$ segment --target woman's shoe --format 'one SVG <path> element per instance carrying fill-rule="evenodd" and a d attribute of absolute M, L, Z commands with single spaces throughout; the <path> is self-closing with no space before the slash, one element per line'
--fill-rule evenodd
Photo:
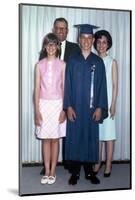
<path fill-rule="evenodd" d="M 104 177 L 110 177 L 112 168 L 112 167 L 111 165 L 109 172 L 104 172 Z"/>
<path fill-rule="evenodd" d="M 41 184 L 47 184 L 48 182 L 49 177 L 47 176 L 43 176 L 41 179 Z"/>
<path fill-rule="evenodd" d="M 94 168 L 93 172 L 96 176 L 97 175 L 102 166 L 102 163 L 101 162 L 97 164 L 94 164 L 98 166 L 96 170 Z"/>
<path fill-rule="evenodd" d="M 111 173 L 111 172 L 107 173 L 104 173 L 104 177 L 110 177 Z"/>
<path fill-rule="evenodd" d="M 94 174 L 97 175 L 99 171 L 100 170 L 96 171 L 93 171 Z"/>
<path fill-rule="evenodd" d="M 54 176 L 49 176 L 48 179 L 48 184 L 52 184 L 55 183 L 56 179 L 56 175 Z"/>

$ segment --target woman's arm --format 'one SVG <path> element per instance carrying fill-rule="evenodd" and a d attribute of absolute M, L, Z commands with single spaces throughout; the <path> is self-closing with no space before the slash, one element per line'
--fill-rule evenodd
<path fill-rule="evenodd" d="M 116 110 L 116 103 L 118 92 L 118 68 L 117 63 L 114 59 L 112 66 L 112 81 L 113 85 L 112 94 L 112 100 L 110 110 L 110 117 L 113 118 L 115 114 Z"/>

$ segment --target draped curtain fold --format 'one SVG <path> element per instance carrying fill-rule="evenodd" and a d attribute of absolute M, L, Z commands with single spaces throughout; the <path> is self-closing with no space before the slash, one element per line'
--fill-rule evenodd
<path fill-rule="evenodd" d="M 99 29 L 104 29 L 108 30 L 111 34 L 113 39 L 113 45 L 109 52 L 110 55 L 116 59 L 118 64 L 119 78 L 119 90 L 117 102 L 116 125 L 117 135 L 117 139 L 115 143 L 114 160 L 130 160 L 130 91 L 130 24 L 130 12 L 128 11 L 113 10 L 74 8 L 64 7 L 60 7 L 25 5 L 21 5 L 20 10 L 21 44 L 20 48 L 21 52 L 20 58 L 21 62 L 20 68 L 22 81 L 20 90 L 22 95 L 21 104 L 21 125 L 22 129 L 20 139 L 21 137 L 21 158 L 22 162 L 42 162 L 41 141 L 35 137 L 34 114 L 33 98 L 34 84 L 34 69 L 35 65 L 38 60 L 43 38 L 47 33 L 52 31 L 53 23 L 56 17 L 63 17 L 67 19 L 69 26 L 68 40 L 75 42 L 77 41 L 77 31 L 74 29 L 73 24 L 88 23 L 96 25 L 100 27 Z M 60 147 L 59 161 L 62 161 L 61 149 Z M 92 49 L 94 52 L 96 51 Z M 81 149 L 81 143 L 80 146 Z"/>

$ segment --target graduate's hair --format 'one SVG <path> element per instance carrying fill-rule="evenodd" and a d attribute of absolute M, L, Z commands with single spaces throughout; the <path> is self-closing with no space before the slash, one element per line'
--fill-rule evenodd
<path fill-rule="evenodd" d="M 112 46 L 112 38 L 109 32 L 105 30 L 101 30 L 97 31 L 94 35 L 95 39 L 94 44 L 93 44 L 96 50 L 97 50 L 97 40 L 102 38 L 102 36 L 105 36 L 107 39 L 108 48 L 106 49 L 109 50 Z"/>
<path fill-rule="evenodd" d="M 61 18 L 56 18 L 54 22 L 53 26 L 55 26 L 57 22 L 65 22 L 68 29 L 68 22 L 65 18 L 59 17 Z"/>
<path fill-rule="evenodd" d="M 40 55 L 45 55 L 42 57 L 47 57 L 47 52 L 45 46 L 50 43 L 53 43 L 57 45 L 56 57 L 58 57 L 60 53 L 60 43 L 57 37 L 54 33 L 49 33 L 43 38 L 42 47 L 42 48 L 40 52 Z"/>

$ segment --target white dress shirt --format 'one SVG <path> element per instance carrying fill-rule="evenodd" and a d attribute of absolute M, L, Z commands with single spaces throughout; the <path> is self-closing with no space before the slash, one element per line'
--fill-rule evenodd
<path fill-rule="evenodd" d="M 65 49 L 66 45 L 66 41 L 65 39 L 62 43 L 61 41 L 61 54 L 60 59 L 63 60 L 64 60 Z"/>

